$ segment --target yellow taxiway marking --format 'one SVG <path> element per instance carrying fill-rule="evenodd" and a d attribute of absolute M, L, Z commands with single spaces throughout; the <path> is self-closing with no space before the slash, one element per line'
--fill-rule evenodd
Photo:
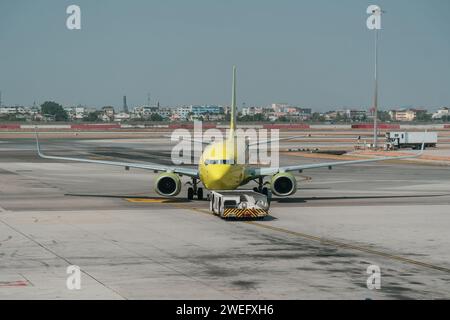
<path fill-rule="evenodd" d="M 268 225 L 261 222 L 251 221 L 241 221 L 244 223 L 252 225 L 261 228 L 286 234 L 317 242 L 321 244 L 335 247 L 359 251 L 397 261 L 404 263 L 445 272 L 450 274 L 450 268 L 440 266 L 428 263 L 407 258 L 379 250 L 334 240 L 294 231 L 278 227 Z M 203 214 L 214 215 L 207 210 L 193 207 L 185 206 L 177 203 L 177 207 L 191 210 Z"/>

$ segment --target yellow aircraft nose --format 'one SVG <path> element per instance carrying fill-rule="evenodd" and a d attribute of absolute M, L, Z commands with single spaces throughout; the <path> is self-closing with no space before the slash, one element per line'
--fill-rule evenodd
<path fill-rule="evenodd" d="M 206 170 L 207 171 L 206 178 L 203 182 L 208 189 L 217 190 L 232 190 L 236 188 L 240 184 L 241 180 L 241 174 L 240 170 L 235 170 L 232 166 L 226 165 L 209 165 Z"/>
<path fill-rule="evenodd" d="M 225 178 L 226 176 L 230 171 L 230 166 L 220 165 L 213 165 L 208 168 L 208 173 L 209 179 L 215 181 L 219 181 Z"/>

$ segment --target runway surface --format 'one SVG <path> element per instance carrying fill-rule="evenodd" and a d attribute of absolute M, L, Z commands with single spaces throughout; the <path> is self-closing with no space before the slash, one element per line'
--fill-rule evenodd
<path fill-rule="evenodd" d="M 223 299 L 450 299 L 450 167 L 401 163 L 381 163 L 313 170 L 298 174 L 299 191 L 289 199 L 273 199 L 270 217 L 262 221 L 225 221 L 209 214 L 207 201 L 185 201 L 185 189 L 176 199 L 164 200 L 153 191 L 154 172 L 67 162 L 54 162 L 36 157 L 33 139 L 1 139 L 0 151 L 0 299 Z M 163 139 L 130 139 L 85 140 L 71 139 L 43 139 L 43 150 L 52 154 L 170 164 L 170 145 Z M 68 290 L 66 286 L 66 267 L 77 264 L 81 269 L 81 290 Z M 367 289 L 367 269 L 371 264 L 381 267 L 381 290 Z M 304 163 L 323 160 L 283 155 L 281 164 Z"/>

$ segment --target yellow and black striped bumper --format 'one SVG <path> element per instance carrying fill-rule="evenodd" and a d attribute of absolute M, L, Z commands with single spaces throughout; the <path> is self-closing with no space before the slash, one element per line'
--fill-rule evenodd
<path fill-rule="evenodd" d="M 231 208 L 227 208 L 229 209 L 224 209 L 223 217 L 226 218 L 230 218 L 234 217 L 239 218 L 254 218 L 263 217 L 268 215 L 268 211 L 261 209 L 245 209 Z"/>

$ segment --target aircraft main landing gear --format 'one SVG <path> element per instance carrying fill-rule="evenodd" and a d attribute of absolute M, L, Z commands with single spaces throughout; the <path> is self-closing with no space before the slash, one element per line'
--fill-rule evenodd
<path fill-rule="evenodd" d="M 259 193 L 263 193 L 263 190 L 268 188 L 263 187 L 265 186 L 264 185 L 263 177 L 259 177 L 257 183 L 258 183 L 258 187 L 254 187 L 253 189 L 254 191 Z"/>
<path fill-rule="evenodd" d="M 270 188 L 266 187 L 264 181 L 263 177 L 259 177 L 257 183 L 258 183 L 258 187 L 254 187 L 253 190 L 256 192 L 266 195 L 268 199 L 268 201 L 270 201 L 272 196 Z M 268 184 L 268 182 L 265 183 Z"/>
<path fill-rule="evenodd" d="M 194 196 L 194 189 L 191 187 L 190 186 L 187 190 L 187 199 L 189 200 L 193 200 Z"/>
<path fill-rule="evenodd" d="M 194 178 L 192 179 L 192 183 L 188 183 L 192 186 L 187 189 L 187 199 L 189 200 L 193 200 L 195 195 L 196 195 L 198 200 L 203 200 L 204 196 L 203 192 L 203 188 L 199 187 L 198 186 L 198 180 Z"/>

